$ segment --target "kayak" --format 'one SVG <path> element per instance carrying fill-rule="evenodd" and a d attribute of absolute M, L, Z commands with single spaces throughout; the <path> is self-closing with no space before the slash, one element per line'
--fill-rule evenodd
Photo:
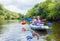
<path fill-rule="evenodd" d="M 36 30 L 48 30 L 49 28 L 50 27 L 43 25 L 45 24 L 40 24 L 39 26 L 31 24 L 30 23 L 30 28 Z"/>

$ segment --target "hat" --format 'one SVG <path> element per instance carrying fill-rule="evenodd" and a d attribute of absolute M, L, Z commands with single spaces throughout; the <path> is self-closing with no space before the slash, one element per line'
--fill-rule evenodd
<path fill-rule="evenodd" d="M 36 16 L 39 18 L 40 18 L 40 16 Z"/>

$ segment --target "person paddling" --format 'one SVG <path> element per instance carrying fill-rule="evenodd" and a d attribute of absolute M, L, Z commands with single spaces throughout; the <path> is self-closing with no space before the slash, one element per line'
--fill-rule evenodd
<path fill-rule="evenodd" d="M 38 24 L 39 22 L 41 25 L 41 20 L 39 16 L 38 15 L 36 20 Z"/>
<path fill-rule="evenodd" d="M 38 25 L 42 23 L 40 17 L 38 16 L 37 15 L 36 19 L 33 20 L 33 23 L 36 25 Z"/>

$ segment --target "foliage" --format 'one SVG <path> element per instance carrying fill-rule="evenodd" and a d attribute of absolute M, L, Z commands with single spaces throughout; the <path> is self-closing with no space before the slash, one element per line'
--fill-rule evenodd
<path fill-rule="evenodd" d="M 55 21 L 60 20 L 60 0 L 55 1 L 57 0 L 47 0 L 41 3 L 36 4 L 33 8 L 29 10 L 27 14 L 25 15 L 26 17 L 39 16 L 42 18 L 48 18 L 46 19 L 54 21 L 57 20 Z"/>
<path fill-rule="evenodd" d="M 21 14 L 14 12 L 8 10 L 4 8 L 4 7 L 1 3 L 0 6 L 0 19 L 6 19 L 4 20 L 8 19 L 6 20 L 16 19 L 20 19 L 21 17 L 19 16 L 23 16 Z"/>

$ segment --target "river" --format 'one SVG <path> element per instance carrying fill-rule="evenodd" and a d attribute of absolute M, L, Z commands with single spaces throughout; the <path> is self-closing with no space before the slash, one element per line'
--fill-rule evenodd
<path fill-rule="evenodd" d="M 56 33 L 56 32 L 54 32 L 55 31 L 55 29 L 52 29 L 53 31 L 54 32 L 53 34 L 48 35 L 46 32 L 43 31 L 35 31 L 37 33 L 40 35 L 39 40 L 37 40 L 37 38 L 35 37 L 32 38 L 31 40 L 27 40 L 26 36 L 32 36 L 32 34 L 30 30 L 25 32 L 22 32 L 22 27 L 25 27 L 27 29 L 27 28 L 30 29 L 28 28 L 30 26 L 27 24 L 25 26 L 22 26 L 21 23 L 18 20 L 16 21 L 16 20 L 14 20 L 12 21 L 11 19 L 10 21 L 6 21 L 7 23 L 3 25 L 0 25 L 0 29 L 2 27 L 3 29 L 1 30 L 1 34 L 0 34 L 0 41 L 55 41 L 58 40 L 57 38 L 58 38 L 54 33 Z M 50 36 L 52 35 L 53 37 Z M 54 37 L 55 35 L 56 37 Z M 54 26 L 55 27 L 55 26 Z M 34 31 L 34 30 L 33 30 Z M 55 39 L 56 39 L 56 40 Z"/>

